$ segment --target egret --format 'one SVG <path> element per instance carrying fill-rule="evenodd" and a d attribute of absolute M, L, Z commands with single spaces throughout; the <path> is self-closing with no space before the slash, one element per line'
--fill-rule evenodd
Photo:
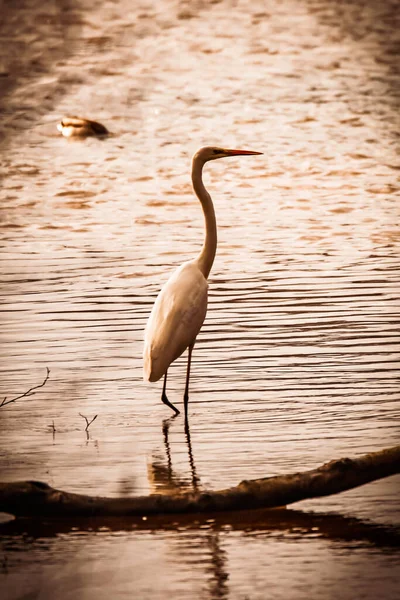
<path fill-rule="evenodd" d="M 213 202 L 202 181 L 202 172 L 205 162 L 226 157 L 242 155 L 261 155 L 261 152 L 213 147 L 203 147 L 193 156 L 191 173 L 193 189 L 202 206 L 205 223 L 205 239 L 201 250 L 197 258 L 184 263 L 173 273 L 161 290 L 155 302 L 145 330 L 144 353 L 144 378 L 152 383 L 164 377 L 161 401 L 177 413 L 181 412 L 167 399 L 166 389 L 168 368 L 188 347 L 188 357 L 184 398 L 184 407 L 186 417 L 188 407 L 190 370 L 193 347 L 206 315 L 207 308 L 208 285 L 207 280 L 214 261 L 217 245 L 217 228 Z"/>
<path fill-rule="evenodd" d="M 100 136 L 104 136 L 109 133 L 105 126 L 95 121 L 75 116 L 73 117 L 64 117 L 57 125 L 57 129 L 61 132 L 64 137 L 77 137 Z"/>

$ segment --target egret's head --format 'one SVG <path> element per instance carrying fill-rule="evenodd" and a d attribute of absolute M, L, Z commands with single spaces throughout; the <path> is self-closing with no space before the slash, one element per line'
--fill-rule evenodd
<path fill-rule="evenodd" d="M 231 156 L 246 155 L 259 155 L 263 153 L 259 152 L 246 150 L 230 149 L 223 148 L 207 146 L 202 148 L 194 155 L 193 160 L 199 160 L 204 163 L 208 161 Z"/>

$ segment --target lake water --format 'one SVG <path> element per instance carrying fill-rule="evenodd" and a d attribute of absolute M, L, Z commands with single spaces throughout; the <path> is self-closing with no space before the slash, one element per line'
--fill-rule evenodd
<path fill-rule="evenodd" d="M 0 34 L 2 188 L 0 229 L 2 270 L 1 305 L 1 393 L 11 398 L 42 382 L 49 367 L 50 379 L 37 393 L 0 409 L 0 465 L 2 481 L 37 479 L 68 491 L 112 496 L 193 489 L 220 489 L 249 479 L 307 470 L 334 458 L 356 456 L 399 443 L 399 357 L 400 27 L 397 1 L 333 3 L 323 0 L 111 1 L 30 1 L 3 4 Z M 301 502 L 283 513 L 247 513 L 202 519 L 182 518 L 89 522 L 19 522 L 0 528 L 0 589 L 5 600 L 94 598 L 265 599 L 397 599 L 400 561 L 399 475 L 332 497 Z M 188 437 L 182 415 L 175 418 L 160 400 L 162 383 L 142 382 L 142 333 L 157 292 L 176 266 L 196 255 L 203 241 L 203 216 L 190 187 L 190 157 L 203 144 L 264 151 L 264 156 L 230 158 L 206 165 L 204 178 L 215 204 L 219 235 L 217 256 L 211 273 L 208 315 L 193 353 Z M 106 140 L 67 141 L 56 130 L 57 120 L 72 113 L 97 119 L 113 132 Z M 169 369 L 169 400 L 182 408 L 186 362 L 185 355 Z M 81 414 L 95 419 L 86 435 Z"/>

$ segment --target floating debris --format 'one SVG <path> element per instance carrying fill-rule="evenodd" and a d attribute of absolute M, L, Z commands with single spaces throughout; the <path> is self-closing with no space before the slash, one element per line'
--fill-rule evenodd
<path fill-rule="evenodd" d="M 74 117 L 64 117 L 57 125 L 57 129 L 61 132 L 64 137 L 77 137 L 100 136 L 104 136 L 110 133 L 105 126 L 95 121 L 79 117 L 72 116 Z"/>

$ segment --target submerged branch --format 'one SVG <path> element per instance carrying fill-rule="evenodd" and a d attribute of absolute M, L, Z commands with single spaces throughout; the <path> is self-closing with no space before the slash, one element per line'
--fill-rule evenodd
<path fill-rule="evenodd" d="M 281 507 L 301 500 L 335 494 L 400 472 L 400 445 L 353 459 L 347 458 L 331 461 L 315 469 L 299 473 L 241 482 L 238 486 L 218 491 L 200 492 L 166 495 L 155 494 L 147 496 L 127 498 L 115 498 L 95 497 L 56 490 L 44 483 L 32 481 L 4 483 L 0 483 L 0 511 L 8 512 L 17 516 L 29 516 L 38 515 L 59 517 L 134 516 L 194 513 L 211 513 L 240 510 Z"/>
<path fill-rule="evenodd" d="M 44 381 L 40 384 L 32 387 L 28 390 L 22 394 L 9 400 L 8 401 L 6 396 L 0 404 L 0 408 L 16 401 L 24 397 L 30 396 L 34 394 L 36 390 L 44 386 L 46 383 L 49 377 L 50 371 L 48 367 L 46 367 L 46 375 Z"/>
<path fill-rule="evenodd" d="M 85 431 L 88 432 L 89 427 L 97 417 L 98 415 L 96 414 L 89 422 L 89 419 L 84 415 L 80 413 L 79 414 L 80 416 L 85 419 L 86 423 Z"/>
<path fill-rule="evenodd" d="M 90 426 L 97 417 L 98 415 L 96 414 L 89 422 L 89 419 L 84 415 L 80 413 L 79 414 L 80 416 L 85 419 L 86 423 L 85 431 L 86 433 L 87 440 L 91 439 L 90 438 L 89 432 L 89 428 Z"/>

